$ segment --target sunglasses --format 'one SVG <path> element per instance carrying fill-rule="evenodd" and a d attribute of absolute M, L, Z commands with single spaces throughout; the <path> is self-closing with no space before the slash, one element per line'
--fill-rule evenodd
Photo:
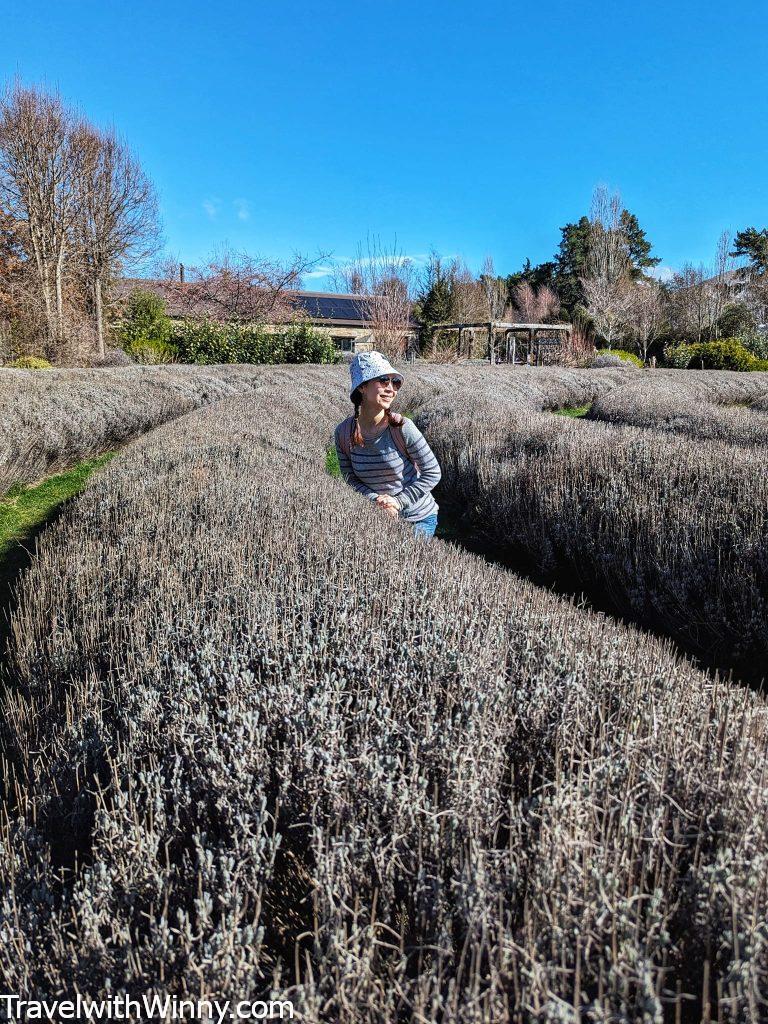
<path fill-rule="evenodd" d="M 400 377 L 388 376 L 376 377 L 377 383 L 384 385 L 391 383 L 395 391 L 397 391 L 403 383 L 403 379 Z"/>

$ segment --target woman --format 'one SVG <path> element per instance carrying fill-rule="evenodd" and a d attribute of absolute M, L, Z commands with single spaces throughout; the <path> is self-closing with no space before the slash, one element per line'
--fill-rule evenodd
<path fill-rule="evenodd" d="M 404 378 L 379 352 L 359 353 L 350 364 L 351 388 L 350 396 L 356 412 L 336 427 L 335 442 L 342 477 L 355 489 L 376 503 L 383 513 L 410 523 L 416 532 L 429 537 L 435 533 L 438 505 L 430 493 L 442 477 L 439 464 L 422 434 L 412 421 L 392 412 L 390 407 Z"/>

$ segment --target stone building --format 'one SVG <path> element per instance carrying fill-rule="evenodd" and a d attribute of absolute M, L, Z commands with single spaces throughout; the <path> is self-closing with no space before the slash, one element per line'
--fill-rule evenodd
<path fill-rule="evenodd" d="M 319 331 L 330 336 L 339 350 L 346 353 L 354 353 L 375 348 L 372 325 L 367 314 L 364 301 L 360 295 L 324 292 L 296 291 L 288 294 L 288 299 L 298 315 L 305 318 Z M 140 289 L 154 292 L 163 298 L 168 316 L 173 320 L 180 320 L 190 316 L 210 316 L 214 319 L 221 319 L 221 313 L 213 308 L 205 308 L 203 304 L 191 306 L 184 298 L 183 281 L 170 283 L 151 279 L 131 278 L 119 282 L 116 291 L 116 298 L 124 300 L 128 298 L 132 292 Z M 418 330 L 415 324 L 405 340 L 409 343 L 416 342 Z"/>

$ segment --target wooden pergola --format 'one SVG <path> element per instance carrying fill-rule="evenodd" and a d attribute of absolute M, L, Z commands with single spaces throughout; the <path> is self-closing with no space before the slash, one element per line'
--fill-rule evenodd
<path fill-rule="evenodd" d="M 512 323 L 503 321 L 484 321 L 480 322 L 444 322 L 433 325 L 434 330 L 458 330 L 457 355 L 461 355 L 463 335 L 467 331 L 486 330 L 488 338 L 488 359 L 491 365 L 496 364 L 496 335 L 503 331 L 505 361 L 515 364 L 517 348 L 517 333 L 522 332 L 527 334 L 527 361 L 533 360 L 535 365 L 539 365 L 542 349 L 554 344 L 551 340 L 536 337 L 543 331 L 550 335 L 561 334 L 567 337 L 571 330 L 571 324 Z M 560 345 L 559 339 L 555 344 Z"/>

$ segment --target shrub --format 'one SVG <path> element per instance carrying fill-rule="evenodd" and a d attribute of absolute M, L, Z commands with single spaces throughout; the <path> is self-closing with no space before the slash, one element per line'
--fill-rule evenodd
<path fill-rule="evenodd" d="M 173 335 L 171 343 L 179 359 L 184 362 L 206 365 L 231 363 L 254 364 L 298 363 L 332 363 L 338 361 L 338 355 L 332 340 L 305 322 L 288 324 L 279 330 L 267 330 L 263 325 L 244 325 L 206 320 L 200 321 L 186 320 L 178 327 Z"/>
<path fill-rule="evenodd" d="M 738 339 L 751 354 L 762 361 L 768 360 L 768 332 L 764 331 L 750 330 L 739 334 Z"/>
<path fill-rule="evenodd" d="M 670 364 L 679 368 L 747 371 L 763 369 L 761 362 L 737 337 L 706 342 L 675 346 L 665 351 L 665 357 Z"/>
<path fill-rule="evenodd" d="M 166 313 L 165 303 L 162 297 L 151 291 L 138 289 L 131 294 L 128 301 L 127 314 L 121 325 L 117 328 L 116 333 L 124 347 L 130 349 L 135 344 L 149 341 L 163 343 L 168 343 L 172 330 L 172 322 Z"/>
<path fill-rule="evenodd" d="M 617 356 L 612 354 L 604 354 L 594 356 L 590 363 L 590 368 L 621 368 L 626 366 L 627 364 Z"/>
<path fill-rule="evenodd" d="M 167 364 L 174 361 L 176 354 L 174 348 L 168 343 L 147 338 L 148 339 L 137 339 L 128 346 L 127 351 L 139 363 L 149 365 Z"/>
<path fill-rule="evenodd" d="M 692 346 L 686 343 L 680 343 L 667 346 L 664 350 L 664 359 L 667 365 L 673 368 L 682 369 L 686 369 L 690 363 Z"/>
<path fill-rule="evenodd" d="M 339 353 L 330 337 L 317 330 L 304 321 L 289 325 L 283 332 L 284 362 L 289 363 L 313 363 L 330 364 L 342 361 Z"/>
<path fill-rule="evenodd" d="M 620 366 L 624 363 L 629 363 L 639 368 L 643 369 L 643 362 L 634 354 L 625 350 L 617 349 L 599 349 L 596 353 L 591 365 L 594 367 L 611 366 Z"/>
<path fill-rule="evenodd" d="M 63 370 L 56 368 L 45 374 L 18 374 L 11 370 L 0 369 L 0 465 L 0 497 L 13 485 L 30 482 L 113 448 L 168 420 L 225 397 L 251 391 L 259 386 L 264 371 L 251 367 L 222 367 L 210 368 L 175 366 L 131 367 Z"/>
<path fill-rule="evenodd" d="M 728 371 L 670 373 L 660 370 L 649 380 L 647 376 L 602 395 L 592 405 L 589 418 L 708 440 L 718 440 L 747 447 L 763 447 L 768 445 L 768 418 L 756 416 L 745 406 L 757 399 L 768 385 L 754 374 L 734 376 Z"/>
<path fill-rule="evenodd" d="M 623 426 L 554 416 L 546 420 L 535 412 L 510 406 L 510 402 L 480 395 L 450 411 L 448 399 L 435 400 L 428 408 L 429 430 L 416 403 L 416 424 L 426 433 L 444 472 L 440 489 L 463 509 L 467 527 L 483 536 L 496 557 L 535 574 L 545 583 L 570 581 L 568 585 L 596 595 L 621 614 L 633 614 L 646 626 L 671 635 L 698 654 L 757 676 L 768 658 L 768 626 L 765 615 L 768 592 L 768 545 L 765 538 L 764 510 L 768 501 L 768 479 L 762 471 L 765 436 L 758 421 L 750 438 L 747 411 L 734 418 L 722 417 L 720 438 L 714 430 L 705 446 L 697 439 Z M 730 430 L 747 443 L 741 446 L 729 443 Z M 611 392 L 620 403 L 628 384 Z"/>
<path fill-rule="evenodd" d="M 718 332 L 727 337 L 740 336 L 754 328 L 755 322 L 750 310 L 744 303 L 737 302 L 727 304 L 717 322 Z"/>
<path fill-rule="evenodd" d="M 708 342 L 694 347 L 693 362 L 703 361 L 704 368 L 711 369 L 749 370 L 754 368 L 755 358 L 741 342 L 734 338 Z"/>
<path fill-rule="evenodd" d="M 10 368 L 23 369 L 53 369 L 52 364 L 46 359 L 34 356 L 22 356 L 7 364 Z"/>
<path fill-rule="evenodd" d="M 104 358 L 99 361 L 97 365 L 103 367 L 111 367 L 132 366 L 136 361 L 124 348 L 107 348 L 105 354 Z"/>

